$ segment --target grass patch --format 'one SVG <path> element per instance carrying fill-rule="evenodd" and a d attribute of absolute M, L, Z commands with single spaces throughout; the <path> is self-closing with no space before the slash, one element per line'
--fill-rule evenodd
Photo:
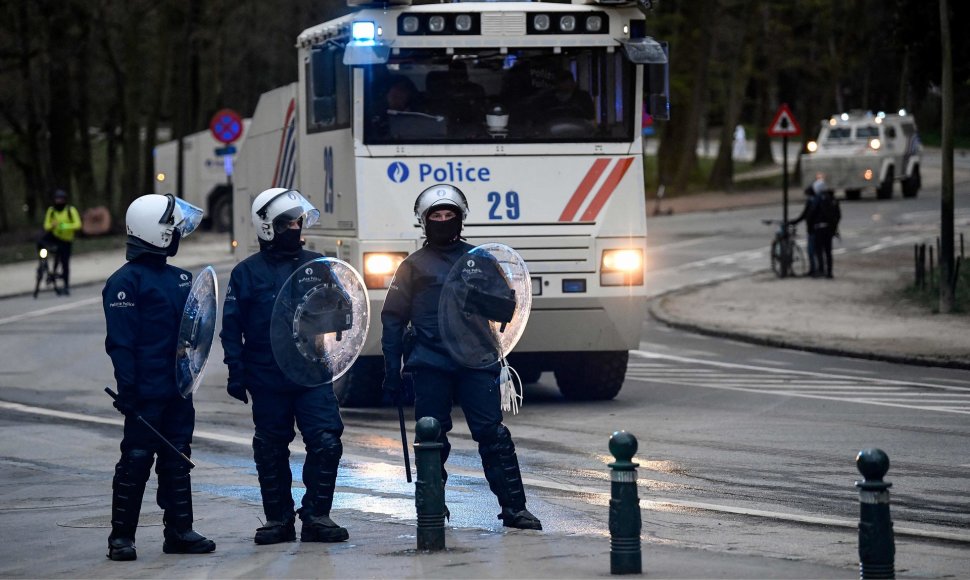
<path fill-rule="evenodd" d="M 939 269 L 935 268 L 931 276 L 928 272 L 925 288 L 917 288 L 914 283 L 908 284 L 901 292 L 904 298 L 914 303 L 924 309 L 935 314 L 939 313 Z M 970 313 L 970 262 L 965 258 L 960 261 L 958 277 L 955 290 L 955 304 L 954 313 L 965 314 Z"/>
<path fill-rule="evenodd" d="M 106 250 L 120 250 L 125 247 L 126 235 L 108 235 L 93 237 L 76 237 L 72 249 L 72 256 L 87 253 Z M 0 264 L 5 264 L 33 260 L 36 256 L 36 242 L 29 239 L 20 239 L 14 238 L 0 243 Z"/>

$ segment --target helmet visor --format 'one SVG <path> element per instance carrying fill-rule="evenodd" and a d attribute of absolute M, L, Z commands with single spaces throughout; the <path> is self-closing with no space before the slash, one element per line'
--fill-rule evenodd
<path fill-rule="evenodd" d="M 175 218 L 177 219 L 180 212 L 181 220 L 174 224 L 176 228 L 180 230 L 181 237 L 186 237 L 198 228 L 203 218 L 203 210 L 200 208 L 173 196 L 170 200 L 174 200 Z"/>

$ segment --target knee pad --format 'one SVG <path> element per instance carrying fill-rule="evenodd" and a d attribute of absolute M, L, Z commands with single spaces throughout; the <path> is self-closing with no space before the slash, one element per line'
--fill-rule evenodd
<path fill-rule="evenodd" d="M 145 449 L 131 449 L 121 454 L 121 458 L 116 466 L 116 478 L 121 479 L 127 482 L 146 482 L 149 478 L 152 465 L 154 461 L 154 455 L 152 451 Z"/>
<path fill-rule="evenodd" d="M 254 457 L 258 463 L 262 460 L 288 459 L 289 455 L 288 442 L 281 441 L 262 432 L 258 431 L 254 434 L 252 446 L 254 453 Z"/>
<path fill-rule="evenodd" d="M 342 455 L 343 448 L 341 440 L 339 436 L 332 432 L 324 431 L 309 439 L 306 443 L 308 454 L 314 455 L 323 459 L 328 459 L 334 461 L 339 460 Z"/>
<path fill-rule="evenodd" d="M 514 453 L 515 449 L 510 432 L 506 426 L 502 423 L 498 424 L 485 430 L 482 434 L 479 443 L 479 447 L 481 455 L 500 454 L 504 455 Z"/>

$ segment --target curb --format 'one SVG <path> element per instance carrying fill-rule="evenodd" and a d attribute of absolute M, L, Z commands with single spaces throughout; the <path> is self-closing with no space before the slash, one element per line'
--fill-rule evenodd
<path fill-rule="evenodd" d="M 655 320 L 676 329 L 703 335 L 740 341 L 758 345 L 802 351 L 834 356 L 840 356 L 916 366 L 937 367 L 964 370 L 970 370 L 970 362 L 957 361 L 916 356 L 899 355 L 869 351 L 811 345 L 792 340 L 786 340 L 763 336 L 753 332 L 732 331 L 706 326 L 695 322 L 680 320 L 664 311 L 661 304 L 664 300 L 695 289 L 689 288 L 668 293 L 651 301 L 648 309 L 651 317 Z"/>

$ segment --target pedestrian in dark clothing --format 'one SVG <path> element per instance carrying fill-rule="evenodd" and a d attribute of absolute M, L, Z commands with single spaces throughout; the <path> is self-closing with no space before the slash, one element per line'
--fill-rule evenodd
<path fill-rule="evenodd" d="M 816 249 L 818 256 L 818 275 L 833 279 L 832 246 L 833 237 L 838 236 L 838 227 L 841 217 L 841 212 L 838 202 L 834 197 L 834 192 L 826 187 L 819 195 L 819 200 L 817 205 L 815 229 Z"/>
<path fill-rule="evenodd" d="M 252 204 L 252 220 L 258 236 L 260 251 L 237 264 L 232 272 L 225 302 L 221 338 L 229 371 L 227 390 L 230 395 L 246 404 L 251 395 L 254 426 L 253 450 L 266 521 L 254 534 L 255 544 L 273 544 L 295 540 L 295 518 L 289 445 L 295 438 L 294 421 L 308 450 L 302 473 L 306 490 L 299 513 L 302 523 L 301 542 L 340 542 L 349 538 L 348 531 L 330 519 L 338 466 L 343 451 L 341 437 L 344 428 L 332 384 L 310 387 L 298 384 L 287 378 L 275 360 L 270 340 L 270 322 L 277 295 L 295 269 L 323 255 L 302 249 L 302 228 L 312 226 L 319 219 L 319 212 L 297 191 L 284 188 L 271 188 L 258 195 Z"/>
<path fill-rule="evenodd" d="M 816 227 L 819 197 L 820 193 L 825 189 L 824 176 L 820 173 L 816 175 L 816 180 L 804 190 L 806 198 L 804 207 L 799 216 L 789 222 L 792 225 L 796 225 L 802 221 L 806 223 L 806 240 L 810 266 L 809 276 L 819 277 L 822 271 L 817 250 Z"/>
<path fill-rule="evenodd" d="M 501 507 L 499 517 L 506 527 L 541 530 L 541 522 L 526 509 L 526 498 L 511 433 L 502 421 L 498 363 L 482 369 L 463 367 L 452 358 L 443 344 L 438 322 L 438 306 L 443 284 L 456 261 L 474 247 L 460 239 L 461 228 L 469 212 L 465 195 L 452 185 L 437 184 L 423 191 L 415 202 L 415 215 L 427 238 L 423 247 L 407 257 L 397 270 L 388 292 L 381 316 L 383 327 L 382 345 L 385 362 L 384 392 L 395 402 L 401 402 L 403 394 L 402 370 L 412 374 L 415 394 L 415 418 L 434 417 L 441 425 L 440 443 L 443 481 L 448 481 L 444 465 L 451 451 L 447 433 L 452 430 L 451 411 L 455 397 L 461 405 L 472 437 L 477 443 L 486 478 Z M 405 330 L 413 337 L 413 346 L 405 353 Z"/>
<path fill-rule="evenodd" d="M 113 364 L 118 394 L 115 407 L 125 415 L 124 434 L 121 443 L 121 458 L 115 469 L 108 557 L 113 560 L 136 560 L 135 535 L 144 492 L 152 464 L 157 456 L 156 472 L 158 477 L 157 504 L 164 510 L 163 551 L 167 553 L 198 554 L 215 551 L 215 543 L 194 531 L 189 464 L 138 420 L 139 416 L 153 426 L 185 456 L 190 456 L 195 413 L 191 396 L 183 398 L 176 385 L 176 353 L 180 321 L 192 284 L 192 273 L 166 264 L 167 257 L 176 255 L 181 238 L 192 232 L 201 221 L 202 210 L 172 196 L 151 194 L 132 201 L 126 215 L 127 241 L 126 263 L 107 280 L 102 295 L 107 329 L 105 348 Z"/>

